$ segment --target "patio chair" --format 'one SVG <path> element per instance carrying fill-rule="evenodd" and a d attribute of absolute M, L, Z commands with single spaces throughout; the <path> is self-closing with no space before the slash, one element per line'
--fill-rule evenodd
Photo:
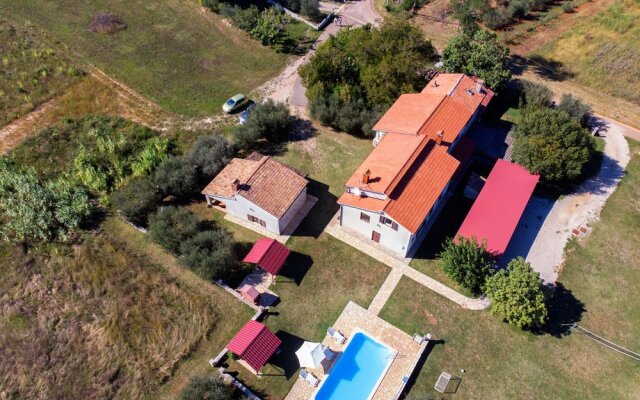
<path fill-rule="evenodd" d="M 334 327 L 329 327 L 327 330 L 327 335 L 331 337 L 339 343 L 342 344 L 346 341 L 346 337 L 338 331 L 333 328 Z"/>
<path fill-rule="evenodd" d="M 330 361 L 335 357 L 335 353 L 328 348 L 324 348 L 323 352 L 325 356 L 326 359 Z"/>
<path fill-rule="evenodd" d="M 314 376 L 310 373 L 303 369 L 301 369 L 299 375 L 302 379 L 308 382 L 311 386 L 316 387 L 318 386 L 319 382 L 319 380 Z"/>

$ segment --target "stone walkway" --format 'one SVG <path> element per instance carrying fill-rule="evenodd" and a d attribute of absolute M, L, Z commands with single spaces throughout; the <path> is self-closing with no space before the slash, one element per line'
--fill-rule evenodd
<path fill-rule="evenodd" d="M 300 210 L 285 229 L 283 231 L 281 235 L 279 235 L 264 228 L 258 224 L 237 217 L 226 212 L 225 209 L 217 208 L 226 213 L 224 219 L 237 224 L 253 231 L 263 236 L 274 239 L 283 244 L 285 244 L 309 212 L 318 201 L 316 197 L 307 194 L 307 198 L 304 204 Z"/>
<path fill-rule="evenodd" d="M 334 217 L 325 229 L 327 233 L 359 250 L 392 268 L 391 272 L 377 293 L 369 307 L 369 311 L 377 315 L 381 310 L 402 277 L 406 276 L 411 279 L 430 289 L 469 310 L 481 310 L 486 308 L 490 305 L 488 299 L 475 299 L 467 297 L 432 278 L 416 270 L 400 260 L 385 253 L 346 231 L 339 226 L 338 219 Z"/>

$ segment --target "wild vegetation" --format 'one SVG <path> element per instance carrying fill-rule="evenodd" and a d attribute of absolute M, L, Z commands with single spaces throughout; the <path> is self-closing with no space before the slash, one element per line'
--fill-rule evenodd
<path fill-rule="evenodd" d="M 637 45 L 640 40 L 640 4 L 633 0 L 617 0 L 603 13 L 580 20 L 572 28 L 540 47 L 533 55 L 558 66 L 561 72 L 581 84 L 640 105 L 640 95 L 638 73 L 640 69 L 640 50 Z"/>
<path fill-rule="evenodd" d="M 44 35 L 38 32 L 32 25 L 6 21 L 4 16 L 0 20 L 0 126 L 3 126 L 10 121 L 32 110 L 39 105 L 62 92 L 66 88 L 77 80 L 82 74 L 63 54 L 64 50 L 53 46 L 44 40 Z"/>
<path fill-rule="evenodd" d="M 419 29 L 406 20 L 399 18 L 389 18 L 378 28 L 370 26 L 342 31 L 322 44 L 314 54 L 309 63 L 300 68 L 300 74 L 307 89 L 311 114 L 322 123 L 350 133 L 372 135 L 371 129 L 384 110 L 392 104 L 400 94 L 421 90 L 427 82 L 420 74 L 436 60 L 436 51 Z"/>
<path fill-rule="evenodd" d="M 494 2 L 486 0 L 475 0 L 469 1 L 451 0 L 452 9 L 456 18 L 467 28 L 480 22 L 492 29 L 499 29 L 507 26 L 527 17 L 533 12 L 543 11 L 555 3 L 551 0 L 501 0 Z M 572 12 L 574 5 L 573 1 L 566 1 L 563 5 L 564 12 Z"/>
<path fill-rule="evenodd" d="M 180 400 L 230 400 L 238 397 L 239 392 L 232 386 L 225 384 L 220 378 L 212 376 L 193 376 L 180 395 Z"/>
<path fill-rule="evenodd" d="M 630 142 L 632 158 L 618 189 L 612 194 L 602 212 L 600 221 L 592 225 L 593 231 L 587 238 L 570 241 L 554 295 L 549 302 L 549 319 L 539 332 L 522 331 L 501 321 L 486 311 L 471 312 L 411 280 L 403 278 L 382 311 L 380 316 L 409 334 L 430 332 L 436 340 L 409 393 L 412 399 L 442 398 L 432 387 L 442 371 L 448 371 L 460 378 L 457 392 L 445 395 L 450 399 L 489 398 L 535 398 L 628 399 L 640 396 L 640 373 L 636 361 L 595 342 L 585 335 L 573 333 L 566 324 L 576 323 L 611 341 L 634 351 L 640 347 L 640 337 L 637 333 L 640 317 L 637 305 L 629 299 L 636 295 L 640 276 L 640 269 L 637 261 L 640 256 L 640 204 L 640 143 Z"/>
<path fill-rule="evenodd" d="M 270 99 L 265 102 L 257 105 L 252 109 L 248 119 L 244 124 L 236 126 L 233 131 L 235 139 L 235 143 L 238 148 L 246 151 L 259 148 L 261 145 L 282 143 L 288 139 L 292 128 L 292 118 L 286 104 L 282 103 L 275 103 Z"/>

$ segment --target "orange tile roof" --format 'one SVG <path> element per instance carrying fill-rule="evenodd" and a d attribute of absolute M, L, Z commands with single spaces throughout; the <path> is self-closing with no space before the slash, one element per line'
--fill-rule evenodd
<path fill-rule="evenodd" d="M 230 198 L 237 194 L 245 198 L 271 214 L 278 218 L 282 217 L 306 186 L 308 182 L 305 178 L 305 174 L 275 160 L 270 157 L 257 153 L 253 153 L 245 159 L 234 158 L 203 190 L 201 194 Z M 240 182 L 237 189 L 232 185 L 235 178 Z"/>
<path fill-rule="evenodd" d="M 386 134 L 363 162 L 356 170 L 346 183 L 346 186 L 353 187 L 363 188 L 373 192 L 384 193 L 393 180 L 402 169 L 407 161 L 419 146 L 423 139 L 421 136 L 395 134 Z M 368 169 L 370 173 L 369 185 L 361 185 L 361 177 Z"/>
<path fill-rule="evenodd" d="M 376 124 L 372 130 L 378 131 L 416 135 L 420 129 L 446 96 L 445 94 L 427 94 L 414 93 L 410 94 L 402 94 L 390 108 Z"/>
<path fill-rule="evenodd" d="M 267 156 L 267 159 L 245 184 L 241 185 L 238 194 L 260 207 L 271 214 L 278 218 L 282 217 L 296 199 L 308 184 L 308 182 L 299 172 Z"/>
<path fill-rule="evenodd" d="M 429 93 L 436 94 L 449 95 L 453 89 L 457 86 L 460 81 L 465 75 L 463 74 L 442 74 L 442 73 L 435 76 L 423 89 L 420 93 Z"/>
<path fill-rule="evenodd" d="M 379 212 L 383 211 L 385 207 L 389 202 L 389 200 L 383 200 L 375 198 L 369 197 L 362 197 L 351 193 L 345 192 L 341 196 L 337 201 L 338 204 L 345 205 L 375 212 Z"/>
<path fill-rule="evenodd" d="M 383 211 L 412 233 L 416 232 L 431 210 L 460 165 L 459 161 L 447 153 L 447 147 L 438 145 L 430 139 L 415 161 L 389 196 L 391 200 Z"/>

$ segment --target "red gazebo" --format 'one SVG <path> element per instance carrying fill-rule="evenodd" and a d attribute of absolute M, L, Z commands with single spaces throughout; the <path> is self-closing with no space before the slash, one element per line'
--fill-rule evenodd
<path fill-rule="evenodd" d="M 274 239 L 264 238 L 258 240 L 250 251 L 243 260 L 243 262 L 255 264 L 273 276 L 277 275 L 291 251 L 282 244 Z"/>
<path fill-rule="evenodd" d="M 267 327 L 259 322 L 250 320 L 235 336 L 227 345 L 227 349 L 241 358 L 252 370 L 256 375 L 267 362 L 280 345 L 281 341 L 277 336 L 267 329 Z"/>

